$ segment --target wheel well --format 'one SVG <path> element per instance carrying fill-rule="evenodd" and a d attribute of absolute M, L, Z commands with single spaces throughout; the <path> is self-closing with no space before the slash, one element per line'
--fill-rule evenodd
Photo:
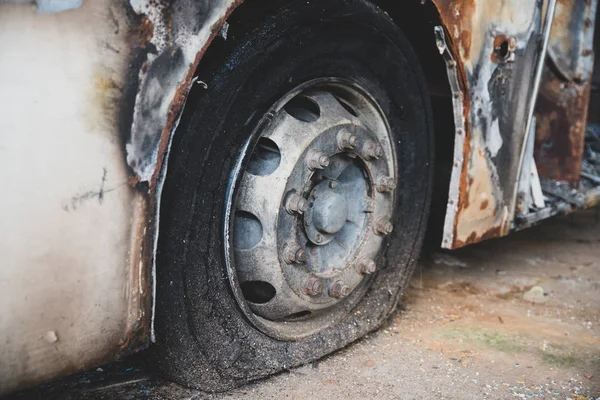
<path fill-rule="evenodd" d="M 433 111 L 435 143 L 435 164 L 433 196 L 428 229 L 425 244 L 426 249 L 438 248 L 441 242 L 453 161 L 454 137 L 455 130 L 452 99 L 445 64 L 435 44 L 434 27 L 442 24 L 437 10 L 433 2 L 385 0 L 370 0 L 386 12 L 405 34 L 411 43 L 419 59 L 427 81 Z"/>
<path fill-rule="evenodd" d="M 445 64 L 437 49 L 434 34 L 434 26 L 442 24 L 436 6 L 431 2 L 422 2 L 418 0 L 407 1 L 389 0 L 367 0 L 382 9 L 406 35 L 419 59 L 421 67 L 426 77 L 433 111 L 435 147 L 435 166 L 433 196 L 426 245 L 438 247 L 441 241 L 453 160 L 454 138 L 455 130 L 451 94 Z M 261 21 L 263 15 L 285 3 L 294 0 L 245 0 L 231 15 L 228 20 L 232 25 L 230 29 L 235 29 L 236 22 L 242 22 L 245 28 L 255 25 Z M 218 62 L 218 58 L 211 57 L 224 42 L 216 39 L 211 45 L 200 64 L 200 68 L 212 62 Z"/>

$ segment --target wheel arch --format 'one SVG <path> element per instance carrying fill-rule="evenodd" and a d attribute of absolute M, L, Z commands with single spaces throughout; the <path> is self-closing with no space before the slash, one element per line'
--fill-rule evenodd
<path fill-rule="evenodd" d="M 200 65 L 210 61 L 212 51 L 221 40 L 227 40 L 228 21 L 240 13 L 252 12 L 256 17 L 260 16 L 261 6 L 271 2 L 264 0 L 212 0 L 204 2 L 196 2 L 188 0 L 175 0 L 171 2 L 131 2 L 140 22 L 139 33 L 147 39 L 144 52 L 149 53 L 148 48 L 155 54 L 141 63 L 135 63 L 137 77 L 134 106 L 130 115 L 131 129 L 126 142 L 127 162 L 133 173 L 133 180 L 148 189 L 148 221 L 138 231 L 136 237 L 144 238 L 141 258 L 147 270 L 152 270 L 152 292 L 155 296 L 156 250 L 159 226 L 160 199 L 172 139 L 185 105 L 192 84 L 204 84 L 196 74 Z M 441 239 L 441 222 L 446 214 L 446 204 L 452 167 L 453 153 L 455 132 L 453 106 L 449 81 L 444 60 L 436 47 L 434 27 L 440 25 L 445 26 L 434 3 L 415 0 L 408 2 L 393 0 L 372 0 L 371 2 L 382 9 L 403 30 L 418 56 L 428 84 L 428 88 L 432 101 L 435 123 L 436 160 L 439 166 L 436 170 L 432 222 L 436 240 Z M 154 340 L 152 317 L 150 337 Z M 158 82 L 161 90 L 157 96 L 156 86 Z M 290 0 L 277 0 L 282 4 Z"/>

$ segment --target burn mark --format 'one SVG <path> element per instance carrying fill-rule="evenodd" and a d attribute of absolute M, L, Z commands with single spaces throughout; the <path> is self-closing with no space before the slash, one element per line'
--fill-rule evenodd
<path fill-rule="evenodd" d="M 550 56 L 544 68 L 536 110 L 536 120 L 535 157 L 540 177 L 566 182 L 571 186 L 578 186 L 583 157 L 585 133 L 592 82 L 593 59 L 586 54 L 593 45 L 594 28 L 593 24 L 597 7 L 597 1 L 560 0 L 558 4 L 550 40 L 549 51 Z"/>
<path fill-rule="evenodd" d="M 537 49 L 536 34 L 540 31 L 541 19 L 541 4 L 533 0 L 521 1 L 488 2 L 481 0 L 433 0 L 448 33 L 464 100 L 463 109 L 466 130 L 463 150 L 455 148 L 455 159 L 462 160 L 460 179 L 452 179 L 450 192 L 458 191 L 454 221 L 446 220 L 445 235 L 451 231 L 452 244 L 445 243 L 445 247 L 453 248 L 487 238 L 507 234 L 510 228 L 508 211 L 514 203 L 512 194 L 518 172 L 518 158 L 527 119 L 526 112 L 531 101 L 531 78 Z M 483 199 L 487 201 L 486 207 L 481 207 Z"/>
<path fill-rule="evenodd" d="M 134 111 L 131 120 L 131 133 L 127 141 L 127 161 L 137 177 L 138 181 L 155 183 L 173 130 L 180 114 L 197 65 L 212 40 L 219 32 L 226 18 L 242 0 L 209 0 L 196 1 L 190 0 L 143 0 L 134 4 L 135 11 L 142 19 L 140 23 L 140 48 L 152 47 L 139 70 Z"/>
<path fill-rule="evenodd" d="M 540 177 L 569 182 L 574 186 L 579 181 L 583 155 L 588 107 L 591 89 L 591 83 L 580 84 L 562 81 L 547 65 L 544 72 L 536 109 L 536 123 L 535 157 Z"/>
<path fill-rule="evenodd" d="M 499 34 L 494 39 L 494 43 L 493 50 L 491 54 L 491 60 L 494 62 L 503 62 L 510 61 L 514 60 L 514 53 L 516 49 L 517 43 L 516 39 L 513 37 L 509 37 L 503 34 Z"/>

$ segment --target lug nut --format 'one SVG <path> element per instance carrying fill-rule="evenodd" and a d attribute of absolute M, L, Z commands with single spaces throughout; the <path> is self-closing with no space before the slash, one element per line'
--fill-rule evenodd
<path fill-rule="evenodd" d="M 393 226 L 391 222 L 385 218 L 381 216 L 377 221 L 374 228 L 376 234 L 381 235 L 387 235 L 391 234 L 393 230 Z"/>
<path fill-rule="evenodd" d="M 304 285 L 303 292 L 308 295 L 311 296 L 315 296 L 321 294 L 323 290 L 323 285 L 320 279 L 312 277 L 307 280 Z"/>
<path fill-rule="evenodd" d="M 312 170 L 318 169 L 322 169 L 326 167 L 331 163 L 329 157 L 321 152 L 315 150 L 311 150 L 308 154 L 306 159 L 306 163 L 309 169 Z"/>
<path fill-rule="evenodd" d="M 343 151 L 346 150 L 351 150 L 355 148 L 357 144 L 358 140 L 356 136 L 351 134 L 348 130 L 341 129 L 337 136 L 337 140 L 338 148 Z"/>
<path fill-rule="evenodd" d="M 383 148 L 375 142 L 371 140 L 367 140 L 364 144 L 362 148 L 362 156 L 366 159 L 377 159 L 382 156 L 383 152 Z"/>
<path fill-rule="evenodd" d="M 343 298 L 349 295 L 351 291 L 351 289 L 340 280 L 337 280 L 330 285 L 328 291 L 330 296 L 334 298 Z"/>
<path fill-rule="evenodd" d="M 296 263 L 302 263 L 306 262 L 307 256 L 306 251 L 300 247 L 292 245 L 288 245 L 284 251 L 284 261 L 289 264 Z"/>
<path fill-rule="evenodd" d="M 396 185 L 395 180 L 391 177 L 381 177 L 377 185 L 377 191 L 381 193 L 389 192 L 394 190 L 395 188 L 396 190 Z"/>
<path fill-rule="evenodd" d="M 375 272 L 376 270 L 376 263 L 371 259 L 367 258 L 363 258 L 360 262 L 358 266 L 359 267 L 358 269 L 361 274 L 371 274 Z"/>
<path fill-rule="evenodd" d="M 291 192 L 287 197 L 285 204 L 285 208 L 288 213 L 293 214 L 295 213 L 302 214 L 307 210 L 309 205 L 308 201 L 301 196 L 294 192 Z"/>

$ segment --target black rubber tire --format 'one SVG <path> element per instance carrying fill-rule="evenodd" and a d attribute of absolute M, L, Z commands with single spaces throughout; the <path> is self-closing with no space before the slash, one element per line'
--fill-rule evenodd
<path fill-rule="evenodd" d="M 208 88 L 197 85 L 190 97 L 172 145 L 162 200 L 157 260 L 157 303 L 155 325 L 157 342 L 153 350 L 160 368 L 167 377 L 182 384 L 208 391 L 221 391 L 276 372 L 310 362 L 345 346 L 379 327 L 395 308 L 411 274 L 421 247 L 430 203 L 433 141 L 432 115 L 424 77 L 412 48 L 403 34 L 381 10 L 365 0 L 298 0 L 263 6 L 259 20 L 255 11 L 238 13 L 231 17 L 228 40 L 214 45 L 197 74 Z M 302 82 L 328 76 L 346 78 L 357 82 L 370 93 L 384 111 L 395 137 L 399 169 L 398 198 L 393 222 L 395 227 L 377 259 L 378 270 L 366 295 L 352 311 L 337 324 L 308 337 L 295 341 L 276 340 L 255 328 L 236 304 L 226 272 L 223 231 L 226 195 L 231 173 L 242 147 L 265 112 L 280 98 Z"/>

